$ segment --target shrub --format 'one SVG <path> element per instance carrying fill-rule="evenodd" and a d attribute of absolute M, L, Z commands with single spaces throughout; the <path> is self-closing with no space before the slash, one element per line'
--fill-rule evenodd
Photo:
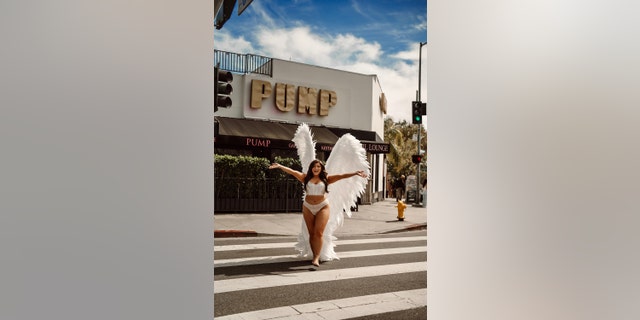
<path fill-rule="evenodd" d="M 297 197 L 302 195 L 301 188 L 297 188 L 287 195 L 282 186 L 286 186 L 286 184 L 291 184 L 293 179 L 296 183 L 298 181 L 294 178 L 280 170 L 268 170 L 270 164 L 268 159 L 258 157 L 225 155 L 220 155 L 214 154 L 214 185 L 216 198 L 237 198 L 246 199 L 251 198 L 264 199 L 272 197 L 279 198 L 291 196 Z M 295 159 L 276 157 L 275 161 L 296 170 L 301 170 L 299 161 Z"/>

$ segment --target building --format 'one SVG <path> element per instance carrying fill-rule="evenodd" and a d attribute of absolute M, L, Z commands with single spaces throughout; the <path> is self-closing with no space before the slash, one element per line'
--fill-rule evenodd
<path fill-rule="evenodd" d="M 386 113 L 386 99 L 376 75 L 368 75 L 259 56 L 215 51 L 216 66 L 233 73 L 231 100 L 233 105 L 229 108 L 219 108 L 215 114 L 216 129 L 214 146 L 216 154 L 227 154 L 250 155 L 272 159 L 276 156 L 297 157 L 294 144 L 290 141 L 298 125 L 303 122 L 309 124 L 317 142 L 317 157 L 322 160 L 327 159 L 334 144 L 341 135 L 350 133 L 361 141 L 366 150 L 372 173 L 366 192 L 359 201 L 364 205 L 384 199 L 386 187 L 386 155 L 389 151 L 389 144 L 384 142 L 384 117 Z"/>

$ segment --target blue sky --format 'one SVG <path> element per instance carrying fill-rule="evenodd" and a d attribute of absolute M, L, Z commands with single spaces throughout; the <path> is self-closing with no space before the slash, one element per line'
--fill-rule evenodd
<path fill-rule="evenodd" d="M 391 0 L 377 1 L 351 0 L 347 1 L 299 0 L 254 0 L 239 17 L 236 10 L 221 30 L 214 30 L 214 49 L 242 53 L 249 53 L 366 74 L 377 74 L 388 101 L 388 115 L 397 120 L 410 120 L 411 101 L 415 100 L 418 82 L 419 43 L 427 41 L 427 0 Z M 428 45 L 422 48 L 422 101 L 426 103 L 426 59 Z"/>

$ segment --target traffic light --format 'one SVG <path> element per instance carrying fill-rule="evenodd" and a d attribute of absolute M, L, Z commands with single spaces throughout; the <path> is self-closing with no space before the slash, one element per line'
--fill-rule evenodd
<path fill-rule="evenodd" d="M 422 122 L 422 118 L 421 103 L 418 101 L 412 101 L 412 123 L 415 124 L 421 124 Z"/>
<path fill-rule="evenodd" d="M 215 87 L 214 88 L 214 101 L 215 111 L 217 111 L 219 107 L 222 108 L 228 108 L 232 106 L 232 100 L 230 96 L 233 90 L 231 83 L 233 79 L 233 76 L 231 72 L 223 70 L 219 70 L 216 66 L 214 76 Z"/>
<path fill-rule="evenodd" d="M 412 162 L 416 164 L 421 163 L 422 161 L 422 155 L 412 155 Z"/>

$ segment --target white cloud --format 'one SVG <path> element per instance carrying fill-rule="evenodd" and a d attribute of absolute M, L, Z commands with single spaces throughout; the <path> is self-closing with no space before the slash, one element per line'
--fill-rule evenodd
<path fill-rule="evenodd" d="M 417 44 L 412 45 L 410 49 L 405 51 L 401 51 L 391 55 L 394 58 L 411 61 L 415 60 L 417 61 L 419 57 L 419 51 L 418 53 L 419 48 L 419 44 L 415 43 Z M 423 50 L 423 56 L 424 54 L 424 48 Z"/>
<path fill-rule="evenodd" d="M 352 60 L 354 63 L 359 62 L 370 62 L 379 59 L 381 52 L 380 45 L 377 43 L 367 43 L 365 39 L 358 38 L 350 34 L 342 35 L 343 34 L 336 36 L 333 41 L 334 49 L 337 54 L 341 54 L 344 58 Z"/>
<path fill-rule="evenodd" d="M 418 15 L 417 18 L 420 22 L 419 23 L 414 25 L 413 28 L 417 30 L 422 30 L 426 31 L 427 29 L 427 23 L 426 16 L 420 15 Z"/>
<path fill-rule="evenodd" d="M 372 62 L 380 59 L 382 52 L 378 43 L 367 43 L 364 39 L 348 34 L 340 34 L 334 37 L 328 35 L 314 34 L 307 25 L 288 29 L 279 29 L 263 28 L 259 30 L 256 36 L 256 40 L 263 54 L 276 58 L 323 66 L 332 66 L 338 64 L 354 64 L 360 62 Z"/>
<path fill-rule="evenodd" d="M 301 62 L 312 64 L 326 65 L 330 58 L 332 45 L 326 39 L 310 32 L 309 27 L 296 27 L 289 29 L 261 29 L 257 34 L 256 39 L 260 48 L 265 55 L 276 58 Z"/>
<path fill-rule="evenodd" d="M 255 50 L 252 44 L 243 37 L 236 38 L 230 35 L 229 33 L 222 30 L 214 31 L 214 49 L 218 50 L 239 53 L 243 54 L 250 53 L 255 53 Z"/>

